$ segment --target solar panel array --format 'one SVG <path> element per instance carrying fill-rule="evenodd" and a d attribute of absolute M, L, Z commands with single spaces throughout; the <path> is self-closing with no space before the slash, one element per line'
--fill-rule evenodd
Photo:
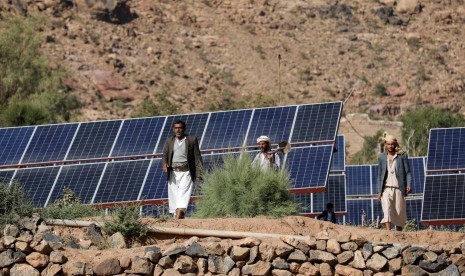
<path fill-rule="evenodd" d="M 421 218 L 422 223 L 431 225 L 444 224 L 460 224 L 465 223 L 465 184 L 465 146 L 465 128 L 452 128 L 432 129 L 430 130 L 426 171 L 427 174 L 425 179 L 422 211 Z"/>
<path fill-rule="evenodd" d="M 294 189 L 304 192 L 325 188 L 331 162 L 331 157 L 342 108 L 342 102 L 330 103 L 193 114 L 159 117 L 80 123 L 49 125 L 0 129 L 0 177 L 4 177 L 6 182 L 12 178 L 21 182 L 36 206 L 43 206 L 56 200 L 65 186 L 76 192 L 85 203 L 97 204 L 124 201 L 147 200 L 162 200 L 167 198 L 166 183 L 166 175 L 162 172 L 160 155 L 167 137 L 171 135 L 173 122 L 179 118 L 187 123 L 187 132 L 198 137 L 206 164 L 219 161 L 226 148 L 237 151 L 245 145 L 252 155 L 255 150 L 257 136 L 267 134 L 275 142 L 286 140 L 295 144 L 292 152 L 283 161 L 283 165 L 290 169 Z M 19 166 L 23 167 L 12 170 L 7 168 Z"/>

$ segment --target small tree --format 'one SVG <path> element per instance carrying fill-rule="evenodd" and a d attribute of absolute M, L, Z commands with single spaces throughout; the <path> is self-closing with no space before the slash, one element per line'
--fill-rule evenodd
<path fill-rule="evenodd" d="M 286 170 L 274 171 L 270 170 L 265 172 L 256 167 L 251 167 L 251 158 L 244 153 L 239 156 L 227 156 L 224 160 L 224 166 L 215 166 L 206 176 L 202 188 L 202 196 L 197 203 L 197 211 L 196 216 L 201 217 L 222 217 L 226 216 L 247 217 L 252 217 L 260 215 L 273 216 L 281 216 L 298 214 L 298 207 L 292 200 L 289 194 L 290 184 L 289 175 Z"/>
<path fill-rule="evenodd" d="M 133 206 L 125 205 L 123 206 L 118 206 L 114 209 L 110 211 L 110 215 L 111 219 L 106 221 L 103 228 L 107 233 L 111 235 L 117 232 L 119 232 L 127 239 L 131 242 L 135 240 L 146 236 L 147 232 L 147 227 L 141 223 L 140 218 L 140 206 L 137 205 Z"/>
<path fill-rule="evenodd" d="M 402 131 L 402 136 L 404 140 L 404 145 L 406 145 L 406 149 L 410 156 L 425 156 L 427 152 L 429 134 L 429 130 L 432 128 L 460 127 L 465 126 L 465 120 L 462 114 L 458 114 L 454 115 L 443 109 L 431 107 L 427 107 L 416 110 L 409 110 L 400 118 L 404 125 Z"/>
<path fill-rule="evenodd" d="M 3 229 L 6 224 L 18 224 L 20 217 L 32 216 L 33 208 L 31 202 L 26 199 L 24 189 L 19 183 L 15 182 L 9 185 L 0 180 L 0 229 Z"/>

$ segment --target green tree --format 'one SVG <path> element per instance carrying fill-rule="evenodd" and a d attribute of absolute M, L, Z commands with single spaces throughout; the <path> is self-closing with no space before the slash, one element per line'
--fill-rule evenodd
<path fill-rule="evenodd" d="M 383 130 L 378 130 L 374 136 L 365 136 L 364 139 L 364 143 L 361 150 L 355 154 L 351 160 L 350 164 L 377 164 L 377 158 L 378 148 L 380 141 L 380 139 L 383 134 Z"/>
<path fill-rule="evenodd" d="M 45 16 L 15 16 L 5 18 L 0 24 L 0 123 L 5 126 L 51 123 L 70 120 L 73 111 L 80 106 L 74 95 L 65 92 L 65 86 L 63 82 L 65 71 L 58 66 L 52 66 L 40 49 L 44 39 L 39 30 L 45 27 Z"/>
<path fill-rule="evenodd" d="M 455 115 L 443 109 L 431 107 L 426 107 L 416 110 L 409 110 L 400 118 L 403 123 L 402 133 L 403 143 L 410 156 L 425 156 L 427 152 L 429 133 L 429 129 L 434 128 L 461 127 L 465 126 L 465 120 L 463 114 L 457 114 Z"/>
<path fill-rule="evenodd" d="M 224 166 L 216 166 L 206 175 L 205 180 L 202 186 L 202 196 L 197 203 L 197 211 L 196 216 L 201 217 L 222 217 L 226 216 L 245 217 L 252 217 L 260 215 L 275 216 L 280 216 L 293 215 L 297 214 L 298 207 L 292 200 L 288 191 L 290 187 L 289 173 L 285 170 L 264 172 L 256 167 L 252 167 L 250 157 L 246 154 L 237 157 L 227 156 L 224 160 Z"/>

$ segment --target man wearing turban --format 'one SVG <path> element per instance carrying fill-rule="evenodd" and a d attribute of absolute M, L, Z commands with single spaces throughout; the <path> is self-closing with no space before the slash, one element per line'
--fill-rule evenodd
<path fill-rule="evenodd" d="M 391 230 L 392 223 L 396 226 L 396 230 L 401 231 L 406 222 L 406 202 L 405 197 L 411 192 L 411 179 L 412 181 L 408 160 L 408 156 L 404 151 L 400 149 L 396 138 L 391 135 L 385 135 L 384 140 L 384 145 L 385 151 L 378 156 L 378 165 L 379 165 L 377 182 L 378 186 L 378 198 L 381 202 L 384 216 L 381 222 L 385 224 L 387 230 Z"/>
<path fill-rule="evenodd" d="M 263 171 L 266 171 L 270 169 L 278 170 L 280 166 L 280 159 L 279 155 L 275 152 L 274 153 L 270 153 L 271 147 L 271 139 L 267 136 L 261 135 L 257 140 L 257 142 L 259 146 L 260 151 L 255 157 L 252 162 L 252 165 L 260 167 Z"/>

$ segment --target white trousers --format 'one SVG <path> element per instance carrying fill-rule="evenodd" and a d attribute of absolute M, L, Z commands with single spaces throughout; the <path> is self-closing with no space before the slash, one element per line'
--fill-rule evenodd
<path fill-rule="evenodd" d="M 193 187 L 193 182 L 189 171 L 185 172 L 178 172 L 172 171 L 170 176 L 170 180 L 168 182 L 168 188 L 169 210 L 170 213 L 175 213 L 177 209 L 182 208 L 186 209 L 188 205 L 191 195 Z"/>

